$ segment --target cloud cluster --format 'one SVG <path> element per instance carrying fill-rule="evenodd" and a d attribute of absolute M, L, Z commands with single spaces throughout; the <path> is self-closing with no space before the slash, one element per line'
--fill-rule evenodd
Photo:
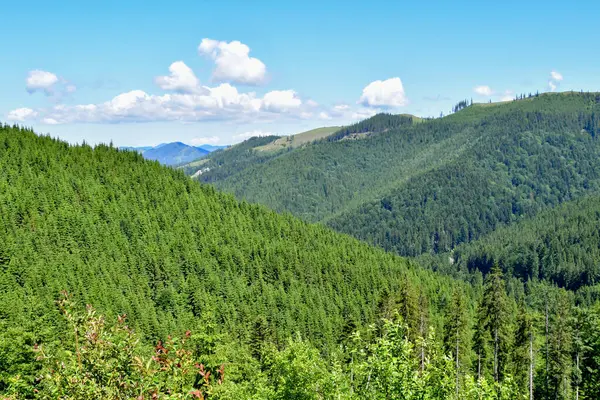
<path fill-rule="evenodd" d="M 397 77 L 381 81 L 382 80 L 373 81 L 364 88 L 358 103 L 366 107 L 384 108 L 405 106 L 408 102 L 401 79 Z"/>
<path fill-rule="evenodd" d="M 215 68 L 212 75 L 213 80 L 219 82 L 228 82 L 249 85 L 258 85 L 264 83 L 266 78 L 266 66 L 261 60 L 249 56 L 250 48 L 246 45 L 238 41 L 226 42 L 205 38 L 201 42 L 198 48 L 199 54 L 209 57 L 215 62 Z"/>
<path fill-rule="evenodd" d="M 265 83 L 268 69 L 261 60 L 250 56 L 250 47 L 238 41 L 227 42 L 204 38 L 198 47 L 199 54 L 213 61 L 212 81 L 218 82 L 212 86 L 202 85 L 195 72 L 184 61 L 176 61 L 170 64 L 167 75 L 155 76 L 154 82 L 162 94 L 153 94 L 140 90 L 132 90 L 119 94 L 107 101 L 90 104 L 57 104 L 37 109 L 21 108 L 11 111 L 7 116 L 8 120 L 20 122 L 37 121 L 45 124 L 142 122 L 169 121 L 195 122 L 209 120 L 225 120 L 241 122 L 270 121 L 276 118 L 335 120 L 350 120 L 370 117 L 380 110 L 401 107 L 409 103 L 400 77 L 373 81 L 364 88 L 357 103 L 359 107 L 341 104 L 331 107 L 323 106 L 311 99 L 304 99 L 294 90 L 272 90 L 260 95 L 253 91 L 241 92 L 233 84 L 256 85 Z M 56 100 L 60 100 L 65 93 L 71 93 L 77 89 L 66 80 L 51 72 L 36 70 L 30 72 L 26 80 L 26 88 L 29 93 L 42 92 Z M 257 136 L 261 132 L 242 133 Z"/>
<path fill-rule="evenodd" d="M 9 120 L 22 121 L 37 119 L 55 124 L 74 123 L 104 123 L 166 121 L 185 121 L 190 122 L 208 120 L 230 119 L 234 120 L 270 118 L 275 114 L 285 114 L 291 117 L 301 118 L 303 102 L 294 91 L 270 91 L 260 98 L 254 92 L 242 93 L 226 82 L 216 87 L 202 87 L 201 90 L 206 94 L 182 93 L 169 93 L 162 95 L 152 95 L 140 90 L 135 90 L 120 94 L 108 101 L 98 104 L 68 105 L 63 104 L 40 110 L 21 109 L 13 111 L 8 115 Z"/>

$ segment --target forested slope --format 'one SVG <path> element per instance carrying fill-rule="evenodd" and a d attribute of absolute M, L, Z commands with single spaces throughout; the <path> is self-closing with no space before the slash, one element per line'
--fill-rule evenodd
<path fill-rule="evenodd" d="M 163 338 L 168 334 L 211 324 L 235 337 L 244 339 L 257 317 L 264 318 L 278 342 L 297 332 L 324 349 L 332 347 L 339 338 L 346 322 L 352 320 L 358 325 L 375 320 L 377 305 L 384 293 L 396 292 L 403 282 L 411 281 L 434 299 L 449 295 L 455 283 L 411 267 L 407 261 L 320 226 L 308 224 L 288 215 L 281 216 L 260 206 L 237 202 L 232 196 L 218 193 L 211 187 L 194 182 L 180 172 L 146 160 L 137 152 L 119 151 L 108 146 L 74 146 L 46 137 L 38 137 L 32 131 L 4 126 L 0 130 L 0 315 L 0 335 L 7 334 L 7 327 L 21 326 L 36 340 L 56 338 L 56 312 L 54 301 L 63 290 L 111 315 L 126 313 L 139 333 L 149 339 Z"/>
<path fill-rule="evenodd" d="M 592 195 L 576 200 L 570 201 L 509 226 L 503 226 L 478 240 L 457 246 L 451 253 L 444 253 L 434 256 L 427 255 L 419 258 L 420 263 L 436 270 L 451 273 L 468 270 L 479 270 L 486 273 L 497 263 L 507 274 L 518 277 L 524 281 L 531 280 L 545 280 L 573 290 L 586 286 L 598 285 L 600 278 L 600 196 Z"/>
<path fill-rule="evenodd" d="M 203 175 L 199 178 L 248 201 L 265 204 L 278 211 L 288 211 L 308 221 L 321 221 L 336 229 L 403 255 L 413 255 L 448 251 L 460 243 L 468 242 L 493 231 L 497 226 L 514 223 L 525 217 L 533 216 L 542 210 L 596 191 L 600 188 L 600 142 L 597 138 L 600 128 L 600 94 L 567 92 L 543 94 L 506 103 L 472 105 L 444 118 L 416 122 L 405 116 L 382 115 L 340 131 L 341 140 L 335 140 L 336 134 L 311 146 L 247 165 L 223 176 L 217 171 Z M 343 140 L 352 131 L 379 130 L 379 133 L 360 140 Z"/>
<path fill-rule="evenodd" d="M 319 225 L 310 225 L 288 214 L 281 216 L 263 207 L 242 202 L 186 177 L 182 172 L 143 159 L 140 154 L 104 146 L 75 146 L 16 127 L 0 127 L 0 393 L 11 398 L 123 398 L 300 399 L 510 399 L 526 397 L 530 390 L 543 399 L 596 398 L 600 395 L 600 307 L 587 298 L 533 279 L 526 282 L 492 268 L 485 277 L 478 271 L 463 271 L 460 281 L 420 268 L 416 262 L 400 258 Z"/>

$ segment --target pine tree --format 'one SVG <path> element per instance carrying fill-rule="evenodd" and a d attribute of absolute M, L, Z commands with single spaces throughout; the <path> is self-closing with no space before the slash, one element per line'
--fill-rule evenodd
<path fill-rule="evenodd" d="M 483 306 L 483 310 L 486 316 L 486 323 L 485 327 L 491 336 L 493 353 L 493 357 L 492 361 L 494 381 L 500 382 L 509 363 L 510 329 L 509 309 L 508 298 L 506 294 L 504 281 L 502 272 L 496 264 L 486 278 L 486 282 L 484 286 Z"/>
<path fill-rule="evenodd" d="M 456 393 L 457 397 L 460 390 L 460 378 L 461 374 L 464 370 L 464 366 L 468 365 L 469 357 L 468 335 L 469 331 L 467 306 L 465 301 L 464 296 L 460 290 L 456 289 L 453 294 L 451 301 L 446 310 L 444 329 L 444 349 L 447 354 L 452 354 L 454 361 L 456 377 Z"/>
<path fill-rule="evenodd" d="M 535 374 L 535 341 L 534 318 L 531 312 L 527 308 L 523 301 L 519 306 L 517 313 L 517 326 L 514 343 L 514 353 L 513 358 L 515 370 L 514 371 L 514 376 L 518 386 L 522 388 L 527 388 L 529 399 L 533 400 L 534 389 L 533 385 Z"/>

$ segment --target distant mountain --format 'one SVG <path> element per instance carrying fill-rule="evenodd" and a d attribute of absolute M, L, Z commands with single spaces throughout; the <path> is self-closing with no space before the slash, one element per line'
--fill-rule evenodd
<path fill-rule="evenodd" d="M 161 164 L 168 165 L 174 165 L 191 162 L 204 156 L 209 153 L 209 151 L 201 148 L 190 146 L 180 142 L 173 142 L 149 149 L 143 152 L 142 154 L 146 159 L 159 161 Z"/>
<path fill-rule="evenodd" d="M 197 148 L 205 150 L 209 152 L 211 152 L 229 147 L 228 145 L 218 146 L 207 144 L 203 144 L 205 145 L 196 146 Z"/>
<path fill-rule="evenodd" d="M 151 160 L 156 160 L 165 165 L 174 165 L 188 163 L 197 160 L 214 151 L 226 148 L 229 146 L 218 146 L 206 144 L 198 146 L 192 146 L 179 142 L 173 142 L 169 143 L 162 143 L 154 147 L 150 146 L 132 147 L 133 146 L 120 147 L 120 149 L 134 151 L 138 152 L 144 156 L 144 158 Z"/>

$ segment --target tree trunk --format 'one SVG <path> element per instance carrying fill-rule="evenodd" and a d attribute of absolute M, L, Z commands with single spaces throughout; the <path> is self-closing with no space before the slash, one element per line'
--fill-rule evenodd
<path fill-rule="evenodd" d="M 457 325 L 456 338 L 456 396 L 458 400 L 459 390 L 459 332 L 458 327 Z"/>
<path fill-rule="evenodd" d="M 546 351 L 545 370 L 546 368 L 545 384 L 545 388 L 546 396 L 548 395 L 549 385 L 549 351 L 548 334 L 549 330 L 548 303 L 547 295 L 546 293 L 545 310 L 545 333 Z"/>
<path fill-rule="evenodd" d="M 576 390 L 576 394 L 575 399 L 578 400 L 579 400 L 579 351 L 577 351 L 576 356 L 576 365 L 577 373 Z"/>
<path fill-rule="evenodd" d="M 533 330 L 531 330 L 530 333 L 530 339 L 529 354 L 530 358 L 529 369 L 529 400 L 533 400 L 533 370 L 534 366 L 533 361 Z"/>
<path fill-rule="evenodd" d="M 499 382 L 498 365 L 498 327 L 495 327 L 494 332 L 494 378 L 496 382 Z"/>

